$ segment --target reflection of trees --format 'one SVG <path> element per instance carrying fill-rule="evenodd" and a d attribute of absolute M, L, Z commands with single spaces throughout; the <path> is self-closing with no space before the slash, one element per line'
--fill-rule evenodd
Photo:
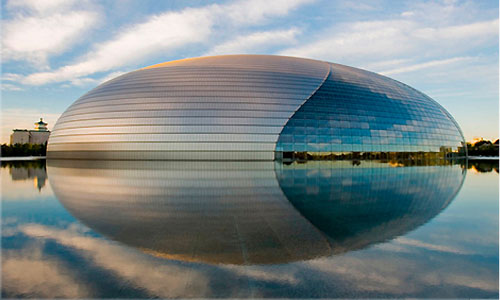
<path fill-rule="evenodd" d="M 441 147 L 439 152 L 422 152 L 424 151 L 414 152 L 409 151 L 401 152 L 309 152 L 305 151 L 299 152 L 281 152 L 277 151 L 275 156 L 276 160 L 284 162 L 286 164 L 289 162 L 313 161 L 344 160 L 378 160 L 386 162 L 403 160 L 410 161 L 425 161 L 425 165 L 428 165 L 428 162 L 433 162 L 445 159 L 459 159 L 464 157 L 461 150 L 454 151 L 452 148 L 446 147 Z"/>
<path fill-rule="evenodd" d="M 45 159 L 39 159 L 41 160 L 23 161 L 2 161 L 0 165 L 3 168 L 28 168 L 41 169 L 45 169 L 45 165 L 46 161 Z"/>
<path fill-rule="evenodd" d="M 357 166 L 361 164 L 361 162 L 368 162 L 370 161 L 390 164 L 394 166 L 437 166 L 452 165 L 464 160 L 464 158 L 454 157 L 452 155 L 446 156 L 441 152 L 357 152 L 283 152 L 278 154 L 276 160 L 283 164 L 288 165 L 295 163 L 300 164 L 304 164 L 310 161 L 351 161 L 352 166 Z"/>
<path fill-rule="evenodd" d="M 492 172 L 493 170 L 497 173 L 499 173 L 499 164 L 498 160 L 478 161 L 473 161 L 469 160 L 468 163 L 468 169 L 473 169 L 477 171 L 477 172 L 484 173 Z"/>

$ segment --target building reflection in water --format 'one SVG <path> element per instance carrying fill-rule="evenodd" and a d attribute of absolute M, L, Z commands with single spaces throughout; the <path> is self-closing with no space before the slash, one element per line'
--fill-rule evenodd
<path fill-rule="evenodd" d="M 34 187 L 40 191 L 45 187 L 47 178 L 47 174 L 45 166 L 45 160 L 37 160 L 35 161 L 6 161 L 1 163 L 2 167 L 8 168 L 12 181 L 20 181 L 33 180 Z"/>
<path fill-rule="evenodd" d="M 447 207 L 461 188 L 466 172 L 458 165 L 446 164 L 451 162 L 440 160 L 440 164 L 428 165 L 430 164 L 407 166 L 402 163 L 384 163 L 365 161 L 339 162 L 310 162 L 306 164 L 294 164 L 277 169 L 277 176 L 281 187 L 287 198 L 301 214 L 327 237 L 334 254 L 360 249 L 376 243 L 387 241 L 412 230 L 429 221 Z"/>
<path fill-rule="evenodd" d="M 400 236 L 429 221 L 448 205 L 459 190 L 465 177 L 464 167 L 444 161 L 430 166 L 422 166 L 374 162 L 328 161 L 286 164 L 275 162 L 91 161 L 49 160 L 47 166 L 50 182 L 57 197 L 70 212 L 89 227 L 110 238 L 154 255 L 171 259 L 218 264 L 274 264 L 306 260 L 359 249 Z"/>

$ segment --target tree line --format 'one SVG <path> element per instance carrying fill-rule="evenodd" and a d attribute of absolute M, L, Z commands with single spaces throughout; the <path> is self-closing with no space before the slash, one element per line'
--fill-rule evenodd
<path fill-rule="evenodd" d="M 1 144 L 1 156 L 4 157 L 27 156 L 46 156 L 47 143 L 41 144 L 32 144 L 27 143 L 23 144 Z"/>
<path fill-rule="evenodd" d="M 474 143 L 467 143 L 467 147 L 468 155 L 471 156 L 499 156 L 499 140 L 497 139 L 496 141 L 492 142 L 490 140 L 486 140 L 482 139 Z"/>
<path fill-rule="evenodd" d="M 5 157 L 22 156 L 45 156 L 46 154 L 47 143 L 41 144 L 31 144 L 28 143 L 24 144 L 15 144 L 11 145 L 7 144 L 1 144 L 1 156 Z M 497 139 L 496 141 L 492 142 L 488 140 L 480 140 L 474 143 L 467 142 L 468 156 L 499 156 L 499 140 Z"/>

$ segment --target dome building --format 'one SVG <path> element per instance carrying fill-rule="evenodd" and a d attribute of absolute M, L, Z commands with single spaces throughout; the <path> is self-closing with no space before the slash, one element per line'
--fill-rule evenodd
<path fill-rule="evenodd" d="M 426 95 L 402 83 L 374 73 L 342 65 L 308 59 L 263 55 L 230 55 L 179 60 L 151 66 L 123 75 L 102 84 L 81 97 L 66 110 L 54 126 L 48 145 L 48 158 L 97 159 L 232 160 L 252 160 L 338 158 L 442 157 L 465 156 L 464 137 L 456 121 L 443 107 Z"/>

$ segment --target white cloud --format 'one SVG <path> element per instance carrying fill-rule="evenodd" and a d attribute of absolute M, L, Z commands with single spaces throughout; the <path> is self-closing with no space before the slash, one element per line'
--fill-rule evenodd
<path fill-rule="evenodd" d="M 346 9 L 358 11 L 371 11 L 379 9 L 377 6 L 378 4 L 374 1 L 372 0 L 368 5 L 368 3 L 364 3 L 360 1 L 346 1 L 340 2 L 340 7 L 344 9 Z"/>
<path fill-rule="evenodd" d="M 112 79 L 113 79 L 127 73 L 128 72 L 122 71 L 114 71 L 116 72 L 112 72 L 97 80 L 98 84 L 100 84 Z"/>
<path fill-rule="evenodd" d="M 423 63 L 415 64 L 411 65 L 407 65 L 403 67 L 396 68 L 385 71 L 380 72 L 380 74 L 385 75 L 390 75 L 402 73 L 410 72 L 423 69 L 428 68 L 439 66 L 461 62 L 474 59 L 471 57 L 456 57 L 452 58 L 439 60 L 434 60 Z"/>
<path fill-rule="evenodd" d="M 2 81 L 20 81 L 23 77 L 22 75 L 13 73 L 5 73 L 3 74 L 2 75 Z"/>
<path fill-rule="evenodd" d="M 98 80 L 91 78 L 87 77 L 84 77 L 80 78 L 75 78 L 70 81 L 71 83 L 71 85 L 81 87 L 86 86 L 92 84 L 93 84 Z"/>
<path fill-rule="evenodd" d="M 361 66 L 361 67 L 366 69 L 369 70 L 378 70 L 382 68 L 393 68 L 412 61 L 412 59 L 408 58 L 404 58 L 402 59 L 394 59 L 384 60 L 380 61 L 370 62 Z"/>
<path fill-rule="evenodd" d="M 115 78 L 119 76 L 127 73 L 128 72 L 120 71 L 115 71 L 117 72 L 112 72 L 108 73 L 102 77 L 95 79 L 96 78 L 86 77 L 82 77 L 70 79 L 70 84 L 66 84 L 60 86 L 64 88 L 69 88 L 73 86 L 83 87 L 92 85 L 94 86 Z"/>
<path fill-rule="evenodd" d="M 132 27 L 111 40 L 95 46 L 95 49 L 80 59 L 77 63 L 65 66 L 54 71 L 31 74 L 24 79 L 24 83 L 34 85 L 71 80 L 98 72 L 107 71 L 131 63 L 139 61 L 145 57 L 164 51 L 169 51 L 187 44 L 204 41 L 210 33 L 213 20 L 210 17 L 209 11 L 205 9 L 187 9 L 181 12 L 170 12 L 152 17 L 149 21 Z"/>
<path fill-rule="evenodd" d="M 24 89 L 18 86 L 13 84 L 3 83 L 1 85 L 1 89 L 4 91 L 21 91 Z"/>
<path fill-rule="evenodd" d="M 234 54 L 251 53 L 261 52 L 273 46 L 286 45 L 292 44 L 296 42 L 296 36 L 301 32 L 296 27 L 288 30 L 282 30 L 257 32 L 247 35 L 237 37 L 234 39 L 221 43 L 210 50 L 206 55 Z"/>
<path fill-rule="evenodd" d="M 319 39 L 304 46 L 292 48 L 282 51 L 281 54 L 335 61 L 343 61 L 372 62 L 388 59 L 396 59 L 416 55 L 420 57 L 438 55 L 451 52 L 463 52 L 486 43 L 494 44 L 498 39 L 498 19 L 482 22 L 477 22 L 458 26 L 454 25 L 448 26 L 430 26 L 410 20 L 397 19 L 395 20 L 358 22 L 345 24 L 338 29 L 334 28 L 329 32 L 323 32 Z M 324 36 L 329 37 L 324 40 Z"/>
<path fill-rule="evenodd" d="M 457 25 L 441 27 L 418 27 L 411 35 L 415 38 L 424 41 L 429 41 L 436 43 L 440 41 L 454 43 L 458 42 L 462 43 L 467 42 L 467 45 L 462 45 L 469 47 L 484 43 L 485 40 L 492 40 L 493 37 L 498 39 L 498 31 L 499 23 L 498 19 L 488 20 L 490 21 L 477 22 L 461 25 Z"/>
<path fill-rule="evenodd" d="M 31 12 L 35 12 L 43 14 L 56 11 L 63 11 L 69 9 L 78 1 L 74 0 L 12 0 L 8 1 L 6 7 L 10 10 L 19 9 L 23 9 L 27 10 Z"/>
<path fill-rule="evenodd" d="M 207 42 L 214 32 L 215 25 L 225 29 L 229 26 L 241 26 L 261 22 L 265 22 L 272 17 L 285 15 L 291 10 L 311 0 L 275 1 L 252 0 L 254 1 L 241 1 L 227 5 L 210 5 L 198 8 L 187 8 L 180 11 L 163 13 L 152 17 L 146 22 L 134 25 L 125 29 L 111 40 L 95 45 L 92 50 L 72 64 L 67 65 L 55 70 L 31 74 L 23 78 L 22 83 L 30 85 L 41 85 L 54 82 L 74 81 L 79 84 L 75 79 L 96 73 L 109 71 L 124 66 L 137 63 L 150 56 L 171 52 L 191 44 Z"/>
<path fill-rule="evenodd" d="M 48 58 L 53 55 L 62 53 L 82 40 L 86 32 L 98 23 L 99 19 L 99 14 L 95 11 L 79 9 L 71 10 L 71 2 L 64 2 L 68 5 L 58 5 L 58 1 L 53 2 L 37 1 L 15 2 L 9 2 L 8 7 L 23 7 L 28 9 L 28 14 L 23 11 L 15 13 L 12 19 L 4 20 L 3 24 L 2 43 L 2 57 L 3 61 L 16 60 L 25 60 L 40 67 L 46 67 Z"/>
<path fill-rule="evenodd" d="M 316 0 L 275 0 L 271 1 L 267 0 L 253 0 L 249 1 L 239 1 L 233 4 L 227 6 L 221 7 L 220 15 L 223 19 L 229 17 L 233 24 L 241 25 L 246 24 L 254 24 L 267 21 L 271 17 L 285 16 L 292 10 L 304 4 L 312 2 Z"/>
<path fill-rule="evenodd" d="M 288 49 L 281 52 L 281 54 L 288 55 L 334 61 L 338 61 L 355 57 L 359 58 L 370 54 L 385 57 L 392 58 L 395 52 L 404 52 L 408 50 L 408 45 L 407 38 L 401 30 L 412 25 L 405 21 L 376 21 L 374 22 L 361 22 L 345 24 L 338 30 L 334 29 L 334 32 L 323 32 L 317 40 L 298 47 Z"/>
<path fill-rule="evenodd" d="M 406 60 L 406 63 L 401 63 L 399 67 L 432 61 L 448 59 L 452 57 L 468 56 L 498 45 L 498 17 L 481 9 L 476 3 L 469 1 L 463 2 L 449 1 L 435 2 L 411 2 L 397 15 L 384 19 L 338 23 L 322 30 L 305 42 L 303 46 L 289 48 L 280 54 L 299 56 L 339 62 L 359 66 L 368 66 L 386 61 Z M 393 68 L 387 64 L 380 69 Z"/>

